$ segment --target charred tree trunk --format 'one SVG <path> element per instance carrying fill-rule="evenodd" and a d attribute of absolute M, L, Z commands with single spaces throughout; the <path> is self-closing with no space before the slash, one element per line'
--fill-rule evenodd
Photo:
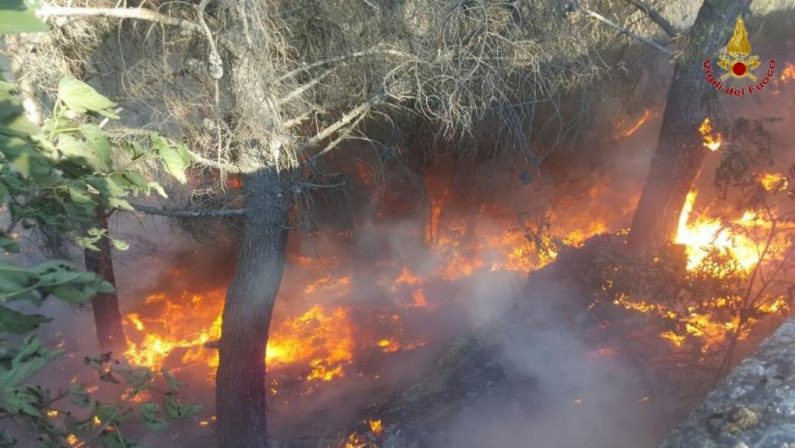
<path fill-rule="evenodd" d="M 123 353 L 126 348 L 126 339 L 124 333 L 117 293 L 98 293 L 92 300 L 92 306 L 99 345 L 102 352 L 112 351 L 118 354 Z M 107 238 L 101 238 L 98 242 L 99 251 L 86 249 L 84 254 L 86 270 L 97 274 L 112 285 L 116 286 L 111 250 L 111 241 Z M 105 210 L 98 209 L 97 224 L 100 229 L 108 230 L 108 223 Z"/>
<path fill-rule="evenodd" d="M 244 177 L 246 199 L 247 219 L 235 276 L 228 291 L 224 308 L 216 391 L 219 445 L 225 448 L 266 448 L 268 438 L 266 416 L 265 352 L 267 344 L 269 326 L 283 271 L 290 200 L 290 193 L 287 181 L 274 169 L 264 168 Z"/>
<path fill-rule="evenodd" d="M 704 80 L 703 65 L 705 59 L 714 58 L 719 48 L 726 45 L 736 19 L 739 15 L 747 13 L 751 0 L 706 0 L 701 7 L 695 22 L 689 31 L 684 46 L 676 59 L 673 79 L 670 87 L 657 149 L 652 160 L 650 171 L 634 216 L 628 240 L 631 251 L 640 256 L 651 254 L 672 241 L 675 236 L 680 215 L 688 192 L 699 171 L 707 150 L 704 146 L 698 129 L 705 118 L 710 117 L 714 120 L 717 109 L 717 99 L 720 92 Z"/>

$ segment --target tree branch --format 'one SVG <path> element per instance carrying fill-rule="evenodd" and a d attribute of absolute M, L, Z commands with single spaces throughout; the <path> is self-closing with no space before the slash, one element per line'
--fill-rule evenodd
<path fill-rule="evenodd" d="M 280 82 L 290 78 L 302 72 L 318 67 L 348 60 L 374 54 L 381 54 L 405 57 L 410 55 L 408 54 L 397 50 L 374 47 L 370 49 L 330 58 L 307 64 L 297 68 L 277 78 L 275 82 Z"/>
<path fill-rule="evenodd" d="M 137 211 L 147 214 L 175 218 L 212 218 L 238 216 L 242 216 L 246 214 L 246 209 L 218 209 L 214 210 L 194 209 L 166 209 L 146 206 L 138 204 L 132 204 L 133 208 Z"/>
<path fill-rule="evenodd" d="M 676 36 L 677 32 L 670 22 L 649 5 L 642 0 L 625 0 L 629 3 L 633 5 L 643 12 L 655 23 L 662 28 L 667 35 L 672 38 Z"/>
<path fill-rule="evenodd" d="M 595 19 L 605 25 L 616 30 L 620 33 L 640 41 L 662 52 L 670 55 L 672 54 L 672 50 L 663 46 L 660 44 L 650 39 L 646 38 L 627 29 L 598 13 L 590 10 L 586 8 L 580 7 L 581 11 L 588 16 Z"/>
<path fill-rule="evenodd" d="M 307 140 L 300 146 L 296 152 L 299 153 L 310 148 L 329 137 L 344 126 L 352 122 L 367 112 L 373 107 L 384 99 L 385 95 L 381 94 L 376 96 L 361 104 L 344 115 L 339 120 L 323 129 Z M 327 147 L 320 153 L 325 153 L 331 148 Z"/>
<path fill-rule="evenodd" d="M 193 162 L 212 168 L 234 174 L 238 174 L 244 171 L 239 167 L 231 164 L 220 162 L 206 158 L 200 154 L 190 150 L 187 150 L 193 159 Z"/>
<path fill-rule="evenodd" d="M 183 19 L 169 16 L 147 8 L 127 8 L 123 7 L 117 8 L 72 7 L 46 6 L 42 6 L 36 10 L 36 14 L 40 17 L 44 18 L 53 16 L 64 17 L 102 17 L 124 19 L 131 19 L 148 21 L 168 25 L 177 26 L 187 31 L 199 33 L 203 32 L 203 28 L 199 24 Z"/>

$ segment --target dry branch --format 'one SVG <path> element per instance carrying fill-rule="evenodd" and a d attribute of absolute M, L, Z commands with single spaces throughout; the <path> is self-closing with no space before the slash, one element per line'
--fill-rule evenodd
<path fill-rule="evenodd" d="M 629 3 L 633 5 L 643 12 L 667 34 L 671 38 L 675 37 L 678 33 L 671 23 L 650 6 L 642 0 L 625 0 Z"/>
<path fill-rule="evenodd" d="M 620 33 L 642 42 L 666 54 L 672 55 L 672 50 L 652 40 L 633 32 L 602 15 L 586 8 L 581 8 L 583 13 L 605 25 L 616 30 Z"/>
<path fill-rule="evenodd" d="M 131 19 L 148 21 L 168 25 L 177 26 L 187 31 L 200 33 L 204 31 L 200 25 L 184 19 L 173 17 L 145 8 L 108 8 L 74 7 L 44 6 L 36 10 L 37 15 L 43 18 L 56 16 L 59 17 L 102 17 L 124 19 Z"/>
<path fill-rule="evenodd" d="M 215 210 L 199 209 L 178 209 L 158 208 L 136 204 L 132 204 L 134 209 L 137 211 L 152 215 L 162 216 L 174 218 L 213 218 L 237 216 L 242 216 L 246 214 L 246 209 L 219 209 Z"/>

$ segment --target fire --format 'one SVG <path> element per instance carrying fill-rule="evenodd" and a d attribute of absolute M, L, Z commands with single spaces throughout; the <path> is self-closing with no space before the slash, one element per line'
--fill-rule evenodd
<path fill-rule="evenodd" d="M 777 192 L 786 190 L 788 187 L 788 179 L 785 175 L 777 173 L 762 173 L 758 179 L 759 183 L 766 191 L 771 192 Z"/>
<path fill-rule="evenodd" d="M 139 342 L 131 342 L 126 354 L 127 358 L 131 363 L 156 369 L 162 367 L 170 356 L 181 353 L 180 360 L 183 366 L 204 364 L 213 370 L 217 367 L 217 351 L 208 349 L 204 345 L 221 338 L 221 313 L 225 291 L 215 290 L 202 295 L 185 295 L 177 300 L 162 293 L 149 295 L 144 302 L 159 312 L 156 316 L 144 319 L 140 313 L 127 314 L 126 322 L 134 328 L 132 339 Z M 325 381 L 344 376 L 344 367 L 352 361 L 354 347 L 351 322 L 347 311 L 341 307 L 330 309 L 315 305 L 301 315 L 275 324 L 270 336 L 265 357 L 268 367 L 275 369 L 289 365 L 302 365 L 309 369 L 307 380 L 321 380 Z M 190 319 L 185 319 L 185 313 L 191 313 Z"/>
<path fill-rule="evenodd" d="M 379 418 L 379 420 L 369 420 L 368 422 L 368 426 L 370 430 L 370 432 L 374 434 L 375 436 L 379 436 L 382 434 L 383 430 L 382 422 Z"/>
<path fill-rule="evenodd" d="M 636 122 L 630 126 L 627 126 L 625 121 L 621 119 L 621 122 L 616 127 L 620 129 L 618 132 L 618 136 L 623 137 L 628 137 L 632 135 L 642 127 L 648 120 L 653 114 L 651 109 L 645 109 L 640 119 Z"/>
<path fill-rule="evenodd" d="M 787 63 L 781 73 L 780 78 L 781 81 L 787 82 L 792 80 L 795 79 L 795 66 L 791 63 Z"/>
<path fill-rule="evenodd" d="M 758 249 L 756 243 L 744 235 L 733 232 L 723 224 L 720 218 L 698 217 L 694 222 L 690 222 L 691 215 L 697 195 L 697 191 L 693 190 L 688 195 L 679 219 L 678 229 L 675 242 L 686 246 L 686 250 L 688 257 L 688 269 L 692 269 L 699 265 L 709 253 L 710 248 L 716 248 L 729 253 L 735 258 L 741 267 L 749 271 L 759 260 Z M 746 226 L 754 224 L 756 217 L 752 212 L 746 212 L 743 216 L 732 223 Z"/>
<path fill-rule="evenodd" d="M 722 138 L 719 133 L 713 134 L 712 124 L 710 118 L 708 117 L 703 120 L 703 121 L 698 129 L 703 138 L 703 145 L 711 151 L 717 151 L 720 147 L 722 142 Z"/>

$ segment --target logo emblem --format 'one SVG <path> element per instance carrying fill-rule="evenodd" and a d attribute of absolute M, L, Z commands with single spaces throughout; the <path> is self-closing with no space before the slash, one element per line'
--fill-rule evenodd
<path fill-rule="evenodd" d="M 739 79 L 747 78 L 752 81 L 756 81 L 756 76 L 751 72 L 760 65 L 759 57 L 755 55 L 751 55 L 751 46 L 742 17 L 738 16 L 734 29 L 733 34 L 726 47 L 724 52 L 718 55 L 718 65 L 727 72 L 720 77 L 720 81 L 724 81 L 731 77 Z"/>
<path fill-rule="evenodd" d="M 720 75 L 713 73 L 712 59 L 706 59 L 703 64 L 704 77 L 705 81 L 717 90 L 732 96 L 741 96 L 752 95 L 762 91 L 773 79 L 776 63 L 773 58 L 769 61 L 764 73 L 760 73 L 761 79 L 757 79 L 757 75 L 752 71 L 760 67 L 760 60 L 759 56 L 751 54 L 752 49 L 742 17 L 738 16 L 735 23 L 733 33 L 726 46 L 717 57 L 717 66 L 724 71 Z M 725 86 L 730 78 L 733 82 L 731 87 Z"/>

